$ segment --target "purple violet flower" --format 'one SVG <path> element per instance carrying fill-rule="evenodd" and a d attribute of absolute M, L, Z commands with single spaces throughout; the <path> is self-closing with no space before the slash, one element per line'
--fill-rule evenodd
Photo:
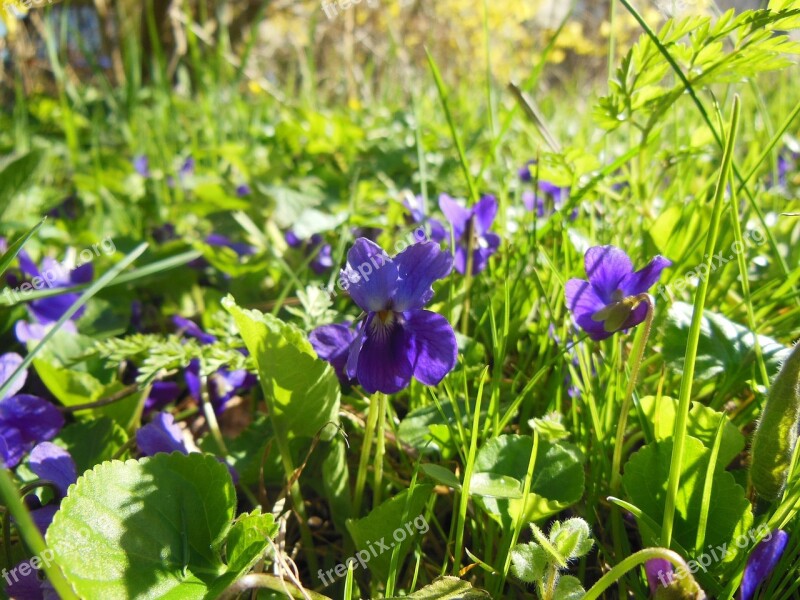
<path fill-rule="evenodd" d="M 332 324 L 318 327 L 310 333 L 309 339 L 319 358 L 328 362 L 332 365 L 340 381 L 345 385 L 352 382 L 345 372 L 350 346 L 357 336 L 357 332 L 352 328 L 350 323 L 343 324 Z"/>
<path fill-rule="evenodd" d="M 136 432 L 136 444 L 144 456 L 152 456 L 161 452 L 167 453 L 178 452 L 189 455 L 189 450 L 186 444 L 182 430 L 175 422 L 172 414 L 165 412 L 160 412 L 155 415 L 149 423 L 139 428 Z"/>
<path fill-rule="evenodd" d="M 148 413 L 154 410 L 160 410 L 167 405 L 179 398 L 181 394 L 181 388 L 177 383 L 169 381 L 155 381 L 152 385 L 148 396 L 144 405 L 144 412 Z"/>
<path fill-rule="evenodd" d="M 133 160 L 133 166 L 135 170 L 138 174 L 144 178 L 149 178 L 151 174 L 149 168 L 149 161 L 147 155 L 137 155 Z"/>
<path fill-rule="evenodd" d="M 518 175 L 520 180 L 524 183 L 528 183 L 532 181 L 532 176 L 530 167 L 536 164 L 536 159 L 531 159 L 526 162 L 518 171 Z"/>
<path fill-rule="evenodd" d="M 207 377 L 207 387 L 208 397 L 216 414 L 221 414 L 225 409 L 229 401 L 238 393 L 254 386 L 257 382 L 257 378 L 247 370 L 230 370 L 222 367 Z M 185 379 L 190 395 L 199 402 L 202 400 L 201 372 L 199 359 L 192 359 L 184 372 Z"/>
<path fill-rule="evenodd" d="M 8 570 L 8 574 L 6 580 L 5 591 L 7 596 L 16 600 L 49 600 L 53 598 L 58 598 L 48 581 L 40 579 L 38 567 L 34 564 L 33 559 L 27 559 L 15 565 L 13 569 Z M 51 593 L 46 595 L 46 588 L 50 588 Z M 24 565 L 28 565 L 26 568 L 20 568 Z"/>
<path fill-rule="evenodd" d="M 422 308 L 433 298 L 432 283 L 447 276 L 452 268 L 453 258 L 432 241 L 413 244 L 392 259 L 377 244 L 360 237 L 348 253 L 346 268 L 341 271 L 339 283 L 366 314 L 356 337 L 351 344 L 345 370 L 347 377 L 356 379 L 367 392 L 394 393 L 408 386 L 412 376 L 427 385 L 436 385 L 456 366 L 457 346 L 454 331 L 447 318 Z"/>
<path fill-rule="evenodd" d="M 546 181 L 539 181 L 538 186 L 539 192 L 529 191 L 523 192 L 522 197 L 523 203 L 528 211 L 535 211 L 539 217 L 544 217 L 548 212 L 548 208 L 552 207 L 552 210 L 559 210 L 564 203 L 568 200 L 570 191 L 570 186 L 558 186 Z M 569 219 L 574 220 L 578 213 L 577 209 L 573 209 Z"/>
<path fill-rule="evenodd" d="M 213 335 L 205 332 L 195 323 L 189 319 L 177 315 L 173 315 L 172 320 L 173 324 L 178 328 L 178 334 L 183 335 L 197 339 L 203 344 L 208 344 L 216 342 L 217 338 Z"/>
<path fill-rule="evenodd" d="M 180 169 L 179 174 L 182 178 L 190 176 L 194 174 L 195 170 L 195 160 L 192 156 L 188 156 L 185 160 Z"/>
<path fill-rule="evenodd" d="M 178 239 L 178 236 L 176 232 L 175 227 L 172 223 L 165 223 L 152 229 L 151 234 L 154 240 L 159 244 L 163 244 L 169 241 Z"/>
<path fill-rule="evenodd" d="M 749 555 L 741 584 L 739 589 L 738 600 L 751 600 L 760 584 L 766 580 L 775 568 L 788 544 L 789 536 L 784 530 L 777 530 L 761 540 Z"/>
<path fill-rule="evenodd" d="M 464 208 L 460 203 L 445 194 L 441 194 L 439 201 L 440 208 L 453 228 L 456 244 L 454 259 L 455 269 L 462 274 L 466 274 L 467 264 L 467 256 L 470 236 L 474 237 L 472 246 L 473 252 L 472 275 L 478 274 L 486 268 L 489 258 L 498 250 L 500 243 L 499 235 L 489 231 L 494 221 L 498 208 L 497 200 L 491 195 L 485 196 L 470 209 Z"/>
<path fill-rule="evenodd" d="M 232 250 L 241 257 L 255 254 L 256 251 L 254 247 L 248 244 L 239 242 L 233 242 L 227 237 L 221 234 L 212 233 L 206 237 L 205 242 L 211 246 L 226 247 Z"/>
<path fill-rule="evenodd" d="M 12 468 L 19 463 L 23 455 L 39 442 L 51 439 L 60 431 L 64 424 L 64 417 L 53 404 L 41 398 L 26 394 L 20 394 L 0 400 L 0 458 L 5 467 Z"/>
<path fill-rule="evenodd" d="M 668 587 L 673 578 L 673 564 L 666 559 L 656 558 L 646 561 L 645 566 L 645 571 L 651 593 L 651 597 L 654 597 L 660 587 Z"/>
<path fill-rule="evenodd" d="M 136 443 L 143 456 L 153 456 L 158 453 L 168 453 L 179 452 L 187 455 L 198 450 L 188 448 L 183 431 L 175 422 L 172 413 L 162 412 L 155 415 L 152 421 L 138 429 L 136 433 Z M 234 483 L 238 483 L 239 477 L 235 469 L 229 465 L 220 457 L 215 458 L 228 468 Z"/>
<path fill-rule="evenodd" d="M 182 164 L 178 172 L 178 177 L 181 187 L 186 187 L 186 180 L 190 178 L 194 175 L 196 165 L 195 160 L 192 156 L 188 156 Z M 175 188 L 175 179 L 171 176 L 167 176 L 167 185 L 171 188 Z"/>
<path fill-rule="evenodd" d="M 251 187 L 247 184 L 241 184 L 236 187 L 236 195 L 240 198 L 248 196 L 251 194 Z"/>
<path fill-rule="evenodd" d="M 566 302 L 578 325 L 588 333 L 591 338 L 598 341 L 610 337 L 613 333 L 636 326 L 646 318 L 647 305 L 636 299 L 638 295 L 645 293 L 655 284 L 663 270 L 673 263 L 660 255 L 654 258 L 644 268 L 634 272 L 631 260 L 621 249 L 608 245 L 592 247 L 585 253 L 585 268 L 589 281 L 575 278 L 569 280 L 566 285 Z"/>
<path fill-rule="evenodd" d="M 56 502 L 42 506 L 38 505 L 38 499 L 33 496 L 26 497 L 27 502 L 29 498 L 36 506 L 29 506 L 33 520 L 43 535 L 44 535 L 60 505 L 60 501 L 66 496 L 70 486 L 77 481 L 77 468 L 69 452 L 50 442 L 42 442 L 35 446 L 29 455 L 29 468 L 41 479 L 53 483 L 55 487 L 55 498 Z"/>
<path fill-rule="evenodd" d="M 76 267 L 65 262 L 61 263 L 50 257 L 44 257 L 41 271 L 24 250 L 19 253 L 18 258 L 21 272 L 30 278 L 32 283 L 26 283 L 18 287 L 27 289 L 64 288 L 90 282 L 93 277 L 93 267 L 90 262 Z M 37 299 L 27 303 L 28 312 L 35 320 L 34 324 L 19 320 L 15 326 L 16 338 L 22 343 L 32 340 L 40 340 L 53 323 L 54 325 L 79 297 L 78 293 L 66 293 Z M 61 329 L 71 332 L 77 332 L 74 323 L 85 311 L 85 307 L 81 307 Z"/>
<path fill-rule="evenodd" d="M 6 468 L 13 468 L 19 463 L 23 455 L 38 443 L 50 439 L 55 436 L 64 424 L 64 417 L 53 404 L 35 396 L 17 393 L 25 383 L 27 374 L 25 371 L 11 386 L 6 395 L 0 401 L 0 461 Z M 4 383 L 22 362 L 22 357 L 14 353 L 6 353 L 0 357 L 0 386 Z"/>
<path fill-rule="evenodd" d="M 327 244 L 321 234 L 314 234 L 307 240 L 300 239 L 291 229 L 285 233 L 285 239 L 290 248 L 301 249 L 305 252 L 306 256 L 314 256 L 308 265 L 316 274 L 321 275 L 333 268 L 332 251 L 331 245 Z"/>

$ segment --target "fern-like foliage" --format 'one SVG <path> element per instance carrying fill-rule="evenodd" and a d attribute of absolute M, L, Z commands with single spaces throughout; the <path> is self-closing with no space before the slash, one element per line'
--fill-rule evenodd
<path fill-rule="evenodd" d="M 218 341 L 207 344 L 201 344 L 195 339 L 182 337 L 175 335 L 149 334 L 135 334 L 121 338 L 112 338 L 97 342 L 96 347 L 99 354 L 117 366 L 129 361 L 138 366 L 137 382 L 147 384 L 162 377 L 167 372 L 184 368 L 194 359 L 199 359 L 201 364 L 201 374 L 206 377 L 223 366 L 229 370 L 240 369 L 247 369 L 255 373 L 256 367 L 252 359 L 241 352 L 244 344 L 239 336 L 233 333 L 236 329 L 227 313 L 219 312 L 212 316 L 208 332 L 216 336 Z"/>
<path fill-rule="evenodd" d="M 668 20 L 657 34 L 658 44 L 647 33 L 627 52 L 610 83 L 610 93 L 601 99 L 595 112 L 598 123 L 608 131 L 627 123 L 633 124 L 646 137 L 669 107 L 685 93 L 687 87 L 678 77 L 668 77 L 673 68 L 664 57 L 665 50 L 685 76 L 694 91 L 714 84 L 743 81 L 763 72 L 782 69 L 794 64 L 792 56 L 800 53 L 800 43 L 791 40 L 785 32 L 800 28 L 800 0 L 774 0 L 767 9 L 749 10 L 736 14 L 733 8 L 716 19 L 706 16 L 693 16 Z"/>

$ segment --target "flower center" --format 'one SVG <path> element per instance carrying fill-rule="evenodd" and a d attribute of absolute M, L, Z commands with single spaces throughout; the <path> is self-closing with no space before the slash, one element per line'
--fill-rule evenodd
<path fill-rule="evenodd" d="M 612 302 L 592 314 L 592 320 L 596 322 L 603 322 L 604 330 L 608 333 L 618 331 L 622 327 L 629 317 L 640 301 L 636 296 L 631 296 L 625 297 L 622 291 L 618 289 L 611 295 Z"/>
<path fill-rule="evenodd" d="M 371 333 L 380 340 L 383 341 L 387 338 L 397 322 L 397 316 L 395 312 L 391 310 L 384 310 L 376 312 L 370 326 Z"/>

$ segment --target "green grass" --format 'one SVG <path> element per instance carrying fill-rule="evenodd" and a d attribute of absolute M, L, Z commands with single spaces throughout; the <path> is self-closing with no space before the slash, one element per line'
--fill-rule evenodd
<path fill-rule="evenodd" d="M 401 393 L 368 397 L 357 386 L 341 392 L 341 437 L 298 438 L 257 420 L 269 404 L 257 387 L 218 419 L 230 463 L 250 474 L 239 487 L 240 510 L 273 512 L 286 522 L 282 549 L 297 564 L 300 583 L 331 598 L 390 597 L 417 591 L 441 575 L 459 576 L 497 598 L 524 598 L 535 594 L 511 569 L 514 546 L 534 540 L 529 523 L 549 532 L 553 521 L 579 517 L 589 523 L 595 547 L 565 569 L 588 590 L 598 581 L 638 599 L 649 597 L 641 562 L 657 556 L 690 561 L 715 532 L 711 524 L 724 509 L 712 505 L 713 485 L 730 478 L 752 502 L 752 519 L 737 527 L 783 527 L 793 540 L 760 598 L 797 598 L 799 468 L 796 457 L 785 494 L 774 503 L 757 502 L 748 481 L 749 440 L 776 370 L 765 337 L 787 348 L 800 336 L 800 218 L 800 171 L 795 160 L 787 186 L 774 186 L 778 154 L 798 145 L 797 66 L 770 63 L 773 38 L 748 30 L 695 33 L 696 48 L 720 40 L 700 57 L 645 20 L 638 53 L 628 55 L 620 40 L 609 40 L 609 66 L 619 67 L 629 87 L 622 91 L 590 73 L 565 74 L 544 60 L 530 65 L 530 76 L 519 88 L 537 105 L 533 111 L 492 74 L 488 57 L 470 73 L 453 72 L 444 56 L 429 55 L 409 80 L 376 81 L 380 94 L 356 110 L 334 95 L 312 51 L 284 74 L 275 94 L 253 91 L 244 70 L 229 61 L 229 31 L 217 30 L 212 45 L 187 30 L 188 51 L 171 76 L 162 48 L 145 57 L 135 42 L 125 42 L 126 85 L 114 87 L 97 66 L 90 84 L 67 77 L 57 22 L 47 27 L 47 56 L 54 74 L 55 94 L 25 93 L 17 79 L 14 105 L 0 111 L 1 154 L 43 153 L 27 176 L 7 165 L 0 173 L 2 235 L 10 242 L 23 236 L 68 196 L 75 196 L 77 216 L 53 215 L 24 244 L 33 259 L 85 248 L 108 235 L 121 253 L 97 259 L 87 312 L 77 323 L 89 350 L 67 370 L 101 372 L 104 384 L 119 380 L 128 360 L 143 368 L 145 358 L 165 359 L 157 377 L 183 383 L 179 350 L 160 338 L 148 349 L 103 353 L 94 344 L 131 335 L 132 300 L 143 303 L 145 333 L 160 337 L 172 330 L 170 315 L 192 317 L 230 350 L 237 346 L 237 331 L 222 314 L 222 299 L 230 292 L 238 305 L 270 313 L 308 332 L 318 325 L 357 319 L 359 311 L 347 294 L 308 300 L 311 291 L 336 284 L 336 273 L 314 274 L 308 257 L 286 245 L 284 231 L 304 227 L 324 234 L 337 269 L 359 232 L 370 232 L 388 250 L 412 230 L 399 199 L 404 191 L 423 196 L 433 217 L 442 192 L 474 204 L 483 194 L 496 195 L 500 208 L 493 230 L 503 239 L 487 270 L 470 278 L 451 273 L 430 304 L 460 332 L 458 365 L 436 389 L 415 381 Z M 660 253 L 674 262 L 659 281 L 672 291 L 656 298 L 650 336 L 640 327 L 597 343 L 574 331 L 563 288 L 571 277 L 584 278 L 583 253 L 601 243 L 623 247 L 638 268 Z M 667 509 L 657 515 L 636 505 L 623 479 L 632 458 L 660 444 L 644 408 L 647 396 L 678 400 L 672 441 L 685 442 L 698 424 L 693 402 L 725 415 L 713 425 L 708 462 L 696 490 L 700 513 L 690 545 L 681 544 L 680 505 L 691 446 L 673 443 L 667 476 L 652 493 L 666 499 Z M 431 529 L 415 538 L 407 554 L 393 550 L 385 573 L 357 568 L 323 590 L 315 572 L 332 568 L 360 550 L 344 520 L 366 517 L 381 503 L 409 490 L 397 523 L 382 523 L 390 531 L 405 524 L 416 488 L 437 484 L 420 509 Z M 495 514 L 472 488 L 486 448 L 505 443 L 530 453 L 505 457 L 497 472 L 518 461 L 521 496 Z M 559 211 L 543 216 L 525 210 L 517 169 L 534 158 L 533 178 L 572 188 Z M 733 599 L 747 556 L 744 552 L 696 577 L 711 598 Z M 540 460 L 557 445 L 578 456 L 582 486 L 578 497 L 555 501 L 565 483 Z M 185 400 L 166 409 L 183 418 L 202 449 L 224 456 L 200 411 Z M 27 352 L 14 336 L 14 324 L 27 313 L 18 305 L 0 307 L 0 340 L 5 351 Z M 200 242 L 213 231 L 253 245 L 257 252 L 243 261 Z M 765 338 L 745 340 L 703 331 L 702 315 L 715 314 Z M 40 544 L 22 525 L 4 541 L 15 561 Z M 748 441 L 729 464 L 720 464 L 726 422 Z M 457 489 L 430 476 L 426 463 L 446 468 L 459 483 Z M 149 157 L 150 179 L 135 174 L 131 160 L 140 154 Z M 181 185 L 177 171 L 189 155 L 196 160 L 196 172 Z M 156 239 L 155 229 L 168 223 L 176 229 L 173 240 Z M 563 429 L 563 440 L 539 420 L 552 414 Z M 694 310 L 690 323 L 677 323 L 678 302 Z M 471 41 L 491 52 L 493 31 L 485 27 L 486 39 Z M 702 264 L 710 277 L 681 283 Z M 238 199 L 235 188 L 248 182 L 253 194 Z M 201 255 L 210 264 L 202 269 L 186 266 Z M 16 483 L 30 483 L 30 473 L 19 467 Z M 800 23 L 783 20 L 775 29 L 800 28 Z M 712 271 L 717 253 L 731 260 Z M 526 515 L 514 507 L 527 501 L 533 506 Z M 425 414 L 431 427 L 413 424 Z"/>

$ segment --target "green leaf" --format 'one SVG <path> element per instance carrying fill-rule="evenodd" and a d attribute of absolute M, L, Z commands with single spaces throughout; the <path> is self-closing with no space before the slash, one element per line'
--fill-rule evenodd
<path fill-rule="evenodd" d="M 215 213 L 242 210 L 246 210 L 250 207 L 248 202 L 230 194 L 218 183 L 213 182 L 204 182 L 196 185 L 193 190 L 194 196 L 198 199 L 195 201 L 187 202 L 185 209 L 189 212 L 198 216 L 207 216 Z"/>
<path fill-rule="evenodd" d="M 7 251 L 0 258 L 0 275 L 2 275 L 7 269 L 11 262 L 15 259 L 19 252 L 27 241 L 31 237 L 39 230 L 46 220 L 46 216 L 36 225 L 10 245 Z"/>
<path fill-rule="evenodd" d="M 553 598 L 553 600 L 580 600 L 585 596 L 585 591 L 581 584 L 580 580 L 573 576 L 567 575 L 559 578 Z"/>
<path fill-rule="evenodd" d="M 355 556 L 367 557 L 363 560 L 378 580 L 386 580 L 389 572 L 392 549 L 399 544 L 399 564 L 401 564 L 416 536 L 427 531 L 428 526 L 421 514 L 433 490 L 433 485 L 421 484 L 414 488 L 410 498 L 408 489 L 377 506 L 366 516 L 360 519 L 348 519 L 347 528 L 359 551 Z M 355 563 L 354 567 L 360 567 L 360 563 Z"/>
<path fill-rule="evenodd" d="M 549 539 L 558 552 L 568 560 L 582 557 L 590 551 L 594 543 L 591 537 L 591 531 L 588 524 L 582 518 L 572 518 L 562 522 L 558 521 L 554 522 L 549 533 Z"/>
<path fill-rule="evenodd" d="M 37 149 L 22 155 L 5 158 L 0 166 L 0 207 L 3 207 L 0 216 L 5 216 L 5 211 L 14 199 L 31 184 L 40 164 L 44 157 L 44 152 Z"/>
<path fill-rule="evenodd" d="M 226 541 L 226 555 L 229 572 L 238 576 L 250 570 L 261 557 L 269 545 L 269 540 L 275 537 L 279 528 L 275 522 L 272 513 L 261 514 L 260 509 L 255 509 L 251 513 L 239 515 L 232 527 Z"/>
<path fill-rule="evenodd" d="M 713 477 L 707 525 L 704 543 L 714 548 L 725 544 L 726 556 L 711 568 L 734 559 L 737 553 L 743 551 L 730 542 L 748 531 L 753 519 L 751 508 L 743 488 L 735 483 L 734 477 L 717 462 Z M 631 502 L 656 523 L 661 523 L 663 519 L 667 482 L 669 475 L 673 443 L 671 439 L 666 441 L 649 444 L 640 449 L 629 459 L 624 468 L 623 485 Z M 680 488 L 676 500 L 674 533 L 673 538 L 683 547 L 690 551 L 695 547 L 703 497 L 703 488 L 711 453 L 700 440 L 687 435 L 680 481 Z M 639 522 L 645 545 L 657 545 L 660 532 L 650 530 L 644 522 Z"/>
<path fill-rule="evenodd" d="M 439 465 L 428 463 L 423 463 L 420 467 L 423 472 L 430 478 L 439 483 L 457 490 L 461 489 L 461 483 L 454 473 L 448 469 Z"/>
<path fill-rule="evenodd" d="M 40 378 L 51 393 L 64 405 L 68 407 L 95 402 L 113 395 L 125 387 L 122 383 L 116 381 L 106 385 L 97 380 L 94 376 L 87 372 L 62 368 L 42 359 L 36 358 L 33 363 Z M 102 416 L 107 416 L 115 421 L 126 431 L 131 429 L 139 418 L 145 395 L 141 392 L 137 392 L 117 402 L 96 408 L 75 411 L 74 415 L 79 418 L 93 419 Z"/>
<path fill-rule="evenodd" d="M 513 574 L 521 580 L 527 583 L 533 583 L 542 579 L 545 570 L 548 564 L 548 554 L 543 548 L 534 542 L 518 545 L 511 551 L 512 568 Z"/>
<path fill-rule="evenodd" d="M 235 278 L 239 278 L 251 274 L 267 273 L 270 265 L 270 259 L 264 254 L 259 254 L 241 257 L 233 249 L 223 246 L 214 246 L 206 243 L 198 242 L 193 246 L 202 252 L 204 258 L 215 268 Z"/>
<path fill-rule="evenodd" d="M 537 431 L 541 439 L 551 442 L 556 442 L 568 438 L 570 434 L 563 423 L 563 418 L 557 411 L 546 415 L 541 418 L 533 418 L 528 421 L 529 426 Z"/>
<path fill-rule="evenodd" d="M 238 307 L 229 295 L 222 301 L 223 306 L 232 316 L 247 347 L 257 364 L 260 382 L 271 411 L 274 425 L 292 437 L 313 437 L 329 422 L 338 423 L 338 414 L 340 395 L 340 385 L 333 369 L 325 362 L 318 358 L 303 332 L 295 326 L 270 315 Z M 328 440 L 336 433 L 334 427 L 327 427 L 322 432 L 322 438 Z"/>
<path fill-rule="evenodd" d="M 262 461 L 267 447 L 275 437 L 268 417 L 259 414 L 254 421 L 242 432 L 234 438 L 225 438 L 225 442 L 232 467 L 238 472 L 240 484 L 251 486 L 258 482 Z M 266 483 L 278 485 L 283 483 L 283 472 L 278 449 L 274 448 L 266 457 L 264 461 L 264 475 Z M 203 438 L 199 444 L 200 449 L 209 453 L 219 452 L 219 447 L 213 437 L 209 435 Z"/>
<path fill-rule="evenodd" d="M 497 498 L 521 498 L 523 495 L 521 481 L 512 477 L 495 473 L 476 472 L 472 476 L 470 483 L 470 495 Z"/>
<path fill-rule="evenodd" d="M 473 588 L 471 584 L 458 578 L 449 576 L 444 576 L 437 579 L 432 583 L 418 591 L 402 598 L 418 600 L 484 600 L 492 597 L 486 592 L 479 589 Z M 399 596 L 388 600 L 400 600 Z"/>
<path fill-rule="evenodd" d="M 227 571 L 219 552 L 234 515 L 236 500 L 234 487 L 228 469 L 212 457 L 196 453 L 185 455 L 173 452 L 139 460 L 105 462 L 83 475 L 62 503 L 47 533 L 47 541 L 67 579 L 81 597 L 109 600 L 128 598 L 161 598 L 186 600 L 209 597 L 209 587 Z"/>
<path fill-rule="evenodd" d="M 553 443 L 540 440 L 524 517 L 528 521 L 538 520 L 559 512 L 580 499 L 584 490 L 583 456 L 576 446 L 565 443 Z M 474 471 L 507 476 L 524 482 L 532 447 L 532 438 L 528 436 L 512 435 L 502 435 L 488 441 L 477 453 Z M 478 497 L 475 502 L 488 512 L 490 516 L 506 527 L 510 527 L 514 516 L 522 509 L 522 500 Z"/>
<path fill-rule="evenodd" d="M 722 435 L 722 439 L 719 454 L 719 463 L 725 467 L 745 448 L 745 437 L 738 429 L 725 415 L 697 402 L 693 402 L 690 410 L 687 431 L 689 435 L 700 440 L 709 449 L 713 448 L 714 439 L 720 419 L 726 420 Z M 663 395 L 658 402 L 655 396 L 645 396 L 640 401 L 641 407 L 648 424 L 653 424 L 655 440 L 662 441 L 670 438 L 674 435 L 677 404 L 677 400 Z"/>
<path fill-rule="evenodd" d="M 318 452 L 322 451 L 324 456 L 320 470 L 325 475 L 321 479 L 322 492 L 329 505 L 332 519 L 338 531 L 346 530 L 346 520 L 352 515 L 352 498 L 350 488 L 350 480 L 347 449 L 345 442 L 340 436 L 336 436 L 328 443 L 324 449 L 318 446 Z"/>
<path fill-rule="evenodd" d="M 733 322 L 722 315 L 706 310 L 702 317 L 699 343 L 695 374 L 696 380 L 705 380 L 722 375 L 722 388 L 731 389 L 747 380 L 750 376 L 755 359 L 755 336 L 748 328 Z M 693 307 L 687 303 L 676 302 L 670 308 L 666 324 L 663 351 L 666 360 L 678 371 L 682 371 L 687 336 L 691 323 Z M 781 363 L 788 355 L 790 349 L 770 337 L 760 335 L 758 338 L 769 375 L 777 373 Z"/>
<path fill-rule="evenodd" d="M 453 405 L 450 401 L 440 402 L 441 410 L 435 405 L 431 404 L 415 409 L 407 414 L 400 424 L 398 430 L 401 440 L 415 448 L 424 454 L 442 454 L 442 456 L 452 456 L 455 452 L 455 447 L 448 433 L 450 428 L 456 429 L 456 412 Z M 470 424 L 468 416 L 474 413 L 474 405 L 468 410 L 465 402 L 459 400 L 458 409 L 463 425 L 468 428 Z M 482 408 L 481 413 L 482 421 L 487 412 Z"/>

